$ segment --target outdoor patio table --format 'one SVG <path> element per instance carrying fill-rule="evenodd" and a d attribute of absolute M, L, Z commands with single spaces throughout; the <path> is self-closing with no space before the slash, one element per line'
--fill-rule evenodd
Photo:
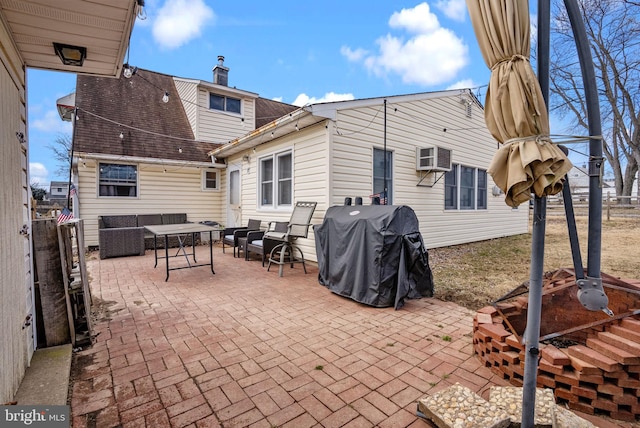
<path fill-rule="evenodd" d="M 174 270 L 202 266 L 211 266 L 211 272 L 215 274 L 213 267 L 213 250 L 212 252 L 213 232 L 219 231 L 218 227 L 211 226 L 199 223 L 184 223 L 180 224 L 158 225 L 149 225 L 144 227 L 154 235 L 154 247 L 155 263 L 154 268 L 157 267 L 158 259 L 157 242 L 158 236 L 164 236 L 165 257 L 166 269 L 166 277 L 165 281 L 168 281 L 170 270 Z M 197 264 L 195 250 L 196 233 L 209 232 L 209 262 Z M 179 247 L 175 255 L 169 256 L 169 236 L 174 235 L 178 238 Z M 182 256 L 184 256 L 187 262 L 187 266 L 180 266 L 169 268 L 169 258 Z M 186 237 L 191 233 L 191 253 L 187 252 L 184 245 Z M 193 264 L 189 261 L 189 256 L 193 256 Z"/>

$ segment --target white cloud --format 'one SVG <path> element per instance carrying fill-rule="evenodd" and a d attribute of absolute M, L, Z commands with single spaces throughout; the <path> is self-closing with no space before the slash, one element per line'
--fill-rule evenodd
<path fill-rule="evenodd" d="M 360 48 L 353 50 L 346 46 L 341 46 L 340 53 L 344 56 L 350 61 L 357 62 L 361 60 L 368 54 L 367 50 Z"/>
<path fill-rule="evenodd" d="M 440 26 L 437 16 L 430 11 L 430 6 L 426 3 L 422 3 L 411 9 L 403 9 L 399 12 L 394 12 L 389 20 L 389 25 L 393 28 L 403 28 L 414 33 L 428 33 L 438 29 Z"/>
<path fill-rule="evenodd" d="M 444 13 L 447 17 L 453 20 L 463 22 L 465 19 L 467 10 L 465 0 L 439 0 L 435 5 L 438 9 Z"/>
<path fill-rule="evenodd" d="M 34 162 L 29 163 L 30 185 L 37 185 L 37 187 L 46 188 L 48 189 L 49 183 L 49 173 L 46 167 L 42 163 Z"/>
<path fill-rule="evenodd" d="M 166 0 L 159 10 L 154 22 L 152 32 L 155 40 L 164 48 L 173 49 L 180 47 L 200 35 L 203 27 L 210 21 L 215 20 L 215 12 L 205 4 L 203 0 Z"/>
<path fill-rule="evenodd" d="M 537 14 L 530 14 L 530 39 L 531 47 L 534 48 L 537 44 L 538 29 L 537 26 Z"/>
<path fill-rule="evenodd" d="M 445 89 L 449 90 L 456 89 L 474 88 L 480 85 L 475 84 L 472 79 L 464 79 L 450 85 Z"/>
<path fill-rule="evenodd" d="M 319 98 L 311 97 L 304 93 L 299 94 L 296 98 L 292 104 L 298 106 L 302 106 L 310 104 L 328 102 L 343 101 L 352 100 L 355 98 L 353 94 L 339 94 L 332 92 L 330 92 Z"/>
<path fill-rule="evenodd" d="M 389 21 L 389 25 L 392 29 L 403 30 L 412 35 L 407 39 L 398 35 L 388 34 L 375 41 L 378 46 L 378 53 L 369 53 L 361 48 L 353 49 L 344 45 L 341 49 L 341 53 L 350 61 L 363 64 L 374 75 L 384 78 L 391 74 L 399 75 L 404 83 L 428 86 L 438 85 L 450 81 L 455 78 L 458 72 L 469 63 L 468 47 L 461 38 L 452 31 L 441 26 L 436 15 L 430 9 L 428 3 L 422 3 L 411 9 L 403 9 L 399 12 L 394 12 Z"/>
<path fill-rule="evenodd" d="M 72 126 L 71 122 L 66 122 L 61 120 L 57 110 L 48 110 L 39 118 L 30 120 L 30 126 L 37 130 L 49 133 L 60 133 L 69 134 L 72 130 Z"/>

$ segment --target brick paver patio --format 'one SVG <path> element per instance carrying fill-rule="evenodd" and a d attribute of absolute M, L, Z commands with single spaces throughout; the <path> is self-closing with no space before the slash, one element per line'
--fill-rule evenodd
<path fill-rule="evenodd" d="M 87 263 L 95 307 L 108 308 L 94 323 L 95 345 L 75 354 L 71 403 L 73 427 L 308 427 L 424 427 L 430 425 L 416 416 L 416 399 L 459 382 L 487 398 L 490 385 L 508 385 L 480 363 L 471 350 L 472 312 L 453 303 L 430 299 L 408 300 L 402 309 L 368 307 L 336 295 L 317 283 L 317 268 L 309 267 L 307 276 L 300 265 L 285 268 L 284 278 L 278 277 L 277 269 L 267 272 L 258 261 L 243 261 L 214 247 L 214 276 L 207 267 L 172 271 L 167 283 L 162 263 L 155 270 L 152 251 L 143 256 L 100 260 L 92 257 Z M 208 247 L 197 247 L 199 259 L 206 259 Z"/>

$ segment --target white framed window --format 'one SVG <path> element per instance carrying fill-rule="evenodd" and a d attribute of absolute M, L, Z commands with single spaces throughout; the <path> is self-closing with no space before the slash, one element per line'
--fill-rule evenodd
<path fill-rule="evenodd" d="M 220 191 L 220 175 L 218 170 L 214 169 L 202 169 L 202 191 Z"/>
<path fill-rule="evenodd" d="M 445 210 L 482 210 L 487 209 L 487 170 L 461 165 L 453 164 L 451 170 L 445 173 L 444 192 L 444 202 Z"/>
<path fill-rule="evenodd" d="M 241 99 L 223 96 L 218 94 L 210 93 L 209 96 L 209 108 L 213 110 L 217 110 L 240 114 L 241 112 Z"/>
<path fill-rule="evenodd" d="M 287 150 L 259 158 L 259 180 L 258 184 L 259 206 L 262 208 L 268 208 L 291 207 L 293 199 L 293 159 L 291 150 Z"/>
<path fill-rule="evenodd" d="M 99 170 L 98 197 L 138 197 L 137 165 L 125 164 L 99 163 Z"/>

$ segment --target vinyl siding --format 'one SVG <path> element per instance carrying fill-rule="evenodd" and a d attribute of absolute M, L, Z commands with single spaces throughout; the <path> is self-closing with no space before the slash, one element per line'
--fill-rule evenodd
<path fill-rule="evenodd" d="M 196 139 L 198 139 L 197 118 L 197 84 L 193 82 L 189 82 L 178 79 L 174 79 L 174 83 L 186 114 L 193 133 Z"/>
<path fill-rule="evenodd" d="M 261 157 L 285 150 L 291 149 L 293 156 L 293 202 L 302 201 L 314 201 L 318 203 L 311 222 L 313 224 L 321 224 L 329 202 L 329 192 L 325 180 L 328 168 L 326 155 L 328 148 L 326 138 L 325 123 L 276 139 L 272 142 L 262 144 L 257 147 L 255 152 L 249 151 L 237 155 L 229 159 L 230 163 L 241 164 L 242 206 L 242 217 L 243 225 L 250 218 L 260 218 L 265 226 L 269 221 L 286 221 L 290 219 L 293 208 L 275 209 L 258 208 L 258 184 L 257 179 L 258 161 Z M 299 239 L 298 244 L 304 253 L 307 260 L 316 261 L 315 246 L 313 238 L 313 229 L 310 227 L 308 239 Z M 250 162 L 242 161 L 242 154 L 249 154 Z"/>
<path fill-rule="evenodd" d="M 98 216 L 105 215 L 127 214 L 186 213 L 188 221 L 197 222 L 207 220 L 225 223 L 225 204 L 224 195 L 225 177 L 224 170 L 219 170 L 220 191 L 202 190 L 202 168 L 170 166 L 164 166 L 138 163 L 138 198 L 97 197 L 97 160 L 88 160 L 85 167 L 78 167 L 78 191 L 81 202 L 80 216 L 85 222 L 85 242 L 87 246 L 98 246 Z"/>
<path fill-rule="evenodd" d="M 0 171 L 2 182 L 0 189 L 0 219 L 0 238 L 2 242 L 0 249 L 0 320 L 2 327 L 0 331 L 0 404 L 12 401 L 23 377 L 33 351 L 33 328 L 22 329 L 25 318 L 32 311 L 32 290 L 30 238 L 19 233 L 25 223 L 31 232 L 27 155 L 28 147 L 27 142 L 25 80 L 24 68 L 4 26 L 0 20 L 0 95 L 0 116 L 2 120 L 0 126 Z M 16 132 L 22 132 L 25 137 L 25 144 L 20 144 L 16 138 Z"/>
<path fill-rule="evenodd" d="M 487 175 L 487 210 L 444 210 L 444 179 L 442 172 L 432 173 L 418 185 L 424 173 L 416 170 L 416 148 L 435 145 L 452 150 L 453 163 L 486 170 L 497 148 L 496 143 L 486 129 L 483 110 L 475 103 L 471 105 L 471 117 L 467 117 L 467 109 L 456 93 L 445 97 L 387 105 L 386 147 L 393 152 L 392 191 L 394 205 L 408 205 L 416 212 L 426 247 L 432 248 L 459 244 L 524 233 L 528 231 L 528 206 L 515 210 L 505 204 L 503 198 L 492 196 L 493 180 Z M 264 155 L 292 148 L 294 163 L 294 201 L 310 200 L 319 202 L 312 223 L 321 224 L 328 206 L 344 204 L 344 197 L 363 197 L 363 204 L 369 204 L 373 186 L 373 148 L 383 149 L 385 140 L 384 107 L 381 100 L 381 105 L 339 110 L 336 122 L 323 122 L 301 131 L 288 134 L 258 146 L 255 151 L 245 151 L 228 160 L 242 166 L 242 216 L 244 223 L 249 218 L 261 218 L 264 222 L 289 219 L 291 210 L 257 209 L 258 186 L 257 179 L 258 159 Z M 316 261 L 312 229 L 308 238 L 299 243 L 307 258 Z M 249 162 L 241 160 L 243 155 L 249 155 Z"/>
<path fill-rule="evenodd" d="M 197 128 L 199 140 L 217 143 L 225 143 L 233 140 L 240 135 L 245 134 L 253 130 L 255 111 L 253 99 L 246 98 L 242 99 L 241 114 L 230 113 L 222 111 L 214 110 L 209 109 L 209 97 L 210 91 L 200 88 L 198 90 L 198 123 Z M 240 119 L 245 118 L 244 122 Z M 231 97 L 238 98 L 235 95 Z"/>
<path fill-rule="evenodd" d="M 473 103 L 471 119 L 466 116 L 466 105 L 461 103 L 458 95 L 440 98 L 387 105 L 387 123 L 386 140 L 387 150 L 393 151 L 392 192 L 394 205 L 408 205 L 416 212 L 425 244 L 429 248 L 447 246 L 528 232 L 528 206 L 515 210 L 505 204 L 502 197 L 494 197 L 491 193 L 494 183 L 488 174 L 487 210 L 444 210 L 444 178 L 441 172 L 431 173 L 421 184 L 434 187 L 417 186 L 422 174 L 416 170 L 416 147 L 439 146 L 452 150 L 453 163 L 486 170 L 497 148 L 496 143 L 486 129 L 482 108 Z M 384 145 L 384 106 L 339 111 L 336 123 L 339 134 L 334 136 L 333 153 L 333 204 L 342 204 L 345 196 L 361 196 L 365 204 L 369 204 L 373 183 L 373 148 L 383 149 Z"/>

